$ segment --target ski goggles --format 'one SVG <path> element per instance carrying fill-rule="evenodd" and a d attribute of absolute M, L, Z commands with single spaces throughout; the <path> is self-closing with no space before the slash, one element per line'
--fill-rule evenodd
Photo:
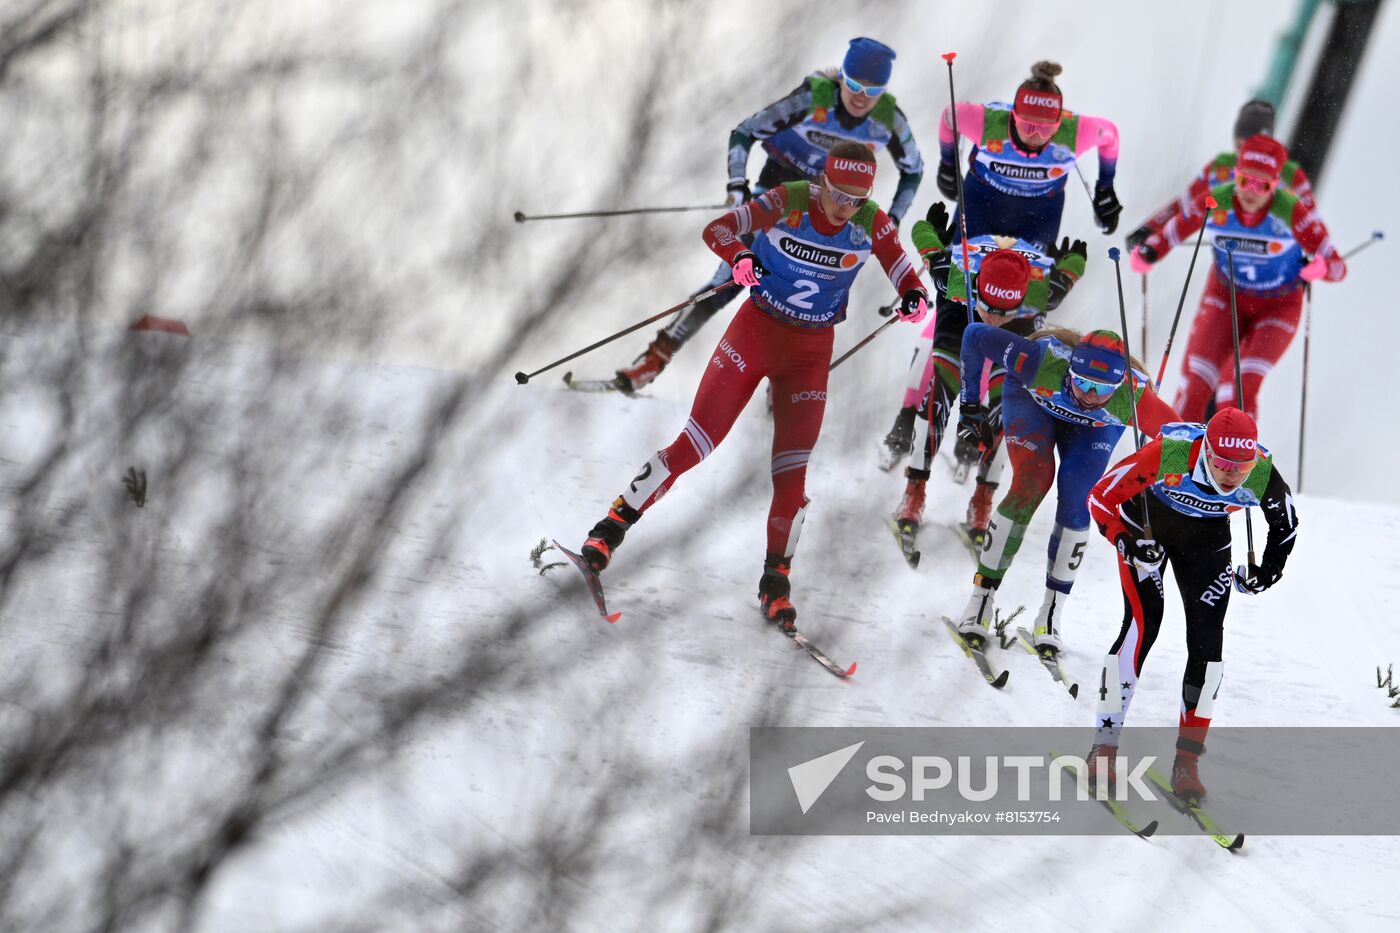
<path fill-rule="evenodd" d="M 1257 463 L 1257 456 L 1247 461 L 1238 461 L 1218 456 L 1211 447 L 1207 440 L 1204 445 L 1204 450 L 1209 462 L 1217 471 L 1233 476 L 1238 475 L 1247 476 Z"/>
<path fill-rule="evenodd" d="M 1110 395 L 1118 389 L 1121 383 L 1115 382 L 1106 383 L 1090 379 L 1071 373 L 1070 378 L 1072 384 L 1081 392 L 1085 394 L 1097 393 L 1101 396 Z"/>
<path fill-rule="evenodd" d="M 1024 137 L 1034 136 L 1040 138 L 1053 136 L 1060 126 L 1060 121 L 1048 122 L 1042 122 L 1030 120 L 1018 115 L 1013 114 L 1016 127 L 1019 134 Z"/>
<path fill-rule="evenodd" d="M 864 95 L 868 97 L 877 97 L 883 94 L 887 90 L 887 85 L 866 85 L 842 73 L 842 80 L 846 88 L 853 94 Z"/>
<path fill-rule="evenodd" d="M 822 178 L 822 186 L 831 200 L 839 206 L 846 207 L 861 208 L 869 199 L 869 195 L 852 195 L 837 188 L 824 172 Z"/>
<path fill-rule="evenodd" d="M 1239 171 L 1236 175 L 1236 185 L 1240 190 L 1256 194 L 1265 194 L 1271 192 L 1278 184 L 1277 180 L 1271 180 Z"/>

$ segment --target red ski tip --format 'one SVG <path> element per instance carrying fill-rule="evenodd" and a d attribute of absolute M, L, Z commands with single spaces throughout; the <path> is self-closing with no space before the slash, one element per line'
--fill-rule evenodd
<path fill-rule="evenodd" d="M 1217 199 L 1208 194 L 1205 200 L 1205 205 L 1210 209 L 1215 209 L 1218 205 Z"/>
<path fill-rule="evenodd" d="M 957 53 L 955 51 L 953 52 L 943 53 L 941 57 L 946 61 L 950 63 L 956 58 Z"/>
<path fill-rule="evenodd" d="M 605 616 L 606 620 L 610 623 L 615 623 L 620 617 L 622 613 L 618 611 Z"/>
<path fill-rule="evenodd" d="M 856 671 L 858 662 L 853 662 L 845 672 L 843 676 L 848 677 L 852 676 Z"/>

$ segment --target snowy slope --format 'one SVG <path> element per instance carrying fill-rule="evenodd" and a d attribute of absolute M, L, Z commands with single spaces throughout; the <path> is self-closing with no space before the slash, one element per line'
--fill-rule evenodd
<path fill-rule="evenodd" d="M 473 384 L 439 371 L 325 362 L 215 343 L 99 335 L 88 342 L 89 377 L 74 399 L 94 469 L 37 494 L 45 513 L 68 506 L 61 548 L 23 563 L 4 616 L 9 650 L 7 734 L 42 709 L 121 610 L 145 557 L 157 557 L 148 606 L 180 605 L 204 572 L 235 565 L 252 578 L 279 567 L 282 574 L 181 712 L 154 733 L 118 734 L 91 752 L 100 766 L 127 777 L 103 810 L 138 818 L 167 851 L 238 787 L 233 758 L 287 682 L 307 689 L 273 743 L 288 760 L 318 762 L 348 740 L 367 744 L 265 817 L 253 839 L 215 875 L 200 930 L 359 928 L 366 915 L 350 892 L 382 908 L 374 929 L 698 929 L 712 913 L 739 929 L 812 929 L 849 923 L 885 930 L 1082 927 L 1084 923 L 1163 930 L 1202 923 L 1243 928 L 1382 929 L 1400 918 L 1392 883 L 1395 839 L 1251 837 L 1246 855 L 1234 859 L 1201 838 L 831 838 L 792 842 L 747 836 L 746 762 L 749 725 L 1088 725 L 1092 705 L 1064 696 L 1024 653 L 998 655 L 1013 673 L 1004 692 L 987 690 L 936 621 L 963 601 L 972 566 L 953 536 L 930 524 L 919 572 L 905 567 L 880 519 L 897 498 L 899 479 L 874 470 L 872 445 L 823 438 L 809 474 L 812 508 L 793 575 L 805 629 L 834 655 L 861 662 L 853 684 L 831 678 L 758 621 L 752 596 L 761 561 L 769 424 L 757 401 L 713 458 L 683 480 L 631 535 L 606 576 L 621 622 L 601 623 L 567 568 L 539 577 L 526 556 L 540 535 L 575 543 L 645 456 L 682 425 L 686 409 L 668 401 L 573 394 L 556 385 Z M 1375 662 L 1400 658 L 1395 612 L 1400 576 L 1387 562 L 1400 542 L 1400 511 L 1303 496 L 1298 504 L 1303 530 L 1286 578 L 1273 592 L 1232 608 L 1218 722 L 1240 725 L 1400 724 L 1371 684 Z M 1071 603 L 1068 664 L 1087 679 L 1115 634 L 1120 604 L 1108 546 L 1096 540 Z M 162 383 L 170 404 L 138 444 L 109 433 L 110 391 L 135 349 L 181 355 L 189 368 Z M 6 542 L 22 533 L 27 507 L 14 488 L 40 456 L 49 397 L 40 389 L 11 392 L 0 407 L 7 442 L 0 480 L 11 498 L 0 524 Z M 1174 723 L 1183 655 L 1180 611 L 1173 605 L 1133 708 L 1133 723 Z M 386 485 L 415 454 L 429 400 L 463 387 L 465 406 L 431 433 L 432 458 L 404 487 L 405 507 L 383 526 L 371 522 Z M 130 830 L 121 820 L 70 820 L 73 788 L 56 780 L 31 788 L 46 834 L 89 846 Z M 327 626 L 323 591 L 368 527 L 378 535 L 378 565 Z M 1041 515 L 1003 589 L 1005 606 L 1038 601 L 1047 520 Z M 394 730 L 379 700 L 400 690 L 441 690 L 426 716 Z M 142 511 L 120 501 L 117 477 L 127 458 L 150 468 L 152 499 Z M 205 531 L 241 495 L 259 506 L 232 541 Z M 49 333 L 11 333 L 6 368 L 45 356 Z M 966 500 L 940 473 L 929 519 L 953 520 Z M 210 479 L 254 452 L 267 458 L 251 478 Z M 1355 585 L 1357 551 L 1381 562 L 1364 589 Z M 171 454 L 201 421 L 194 457 L 176 467 Z M 121 541 L 128 572 L 97 572 Z M 349 500 L 355 532 L 327 538 Z M 562 861 L 547 843 L 575 839 L 582 851 Z M 852 416 L 839 393 L 828 410 L 836 427 Z M 49 884 L 26 892 L 36 905 L 66 889 Z M 90 879 L 79 861 L 64 876 L 79 889 Z M 48 671 L 33 694 L 19 690 L 33 670 Z M 283 680 L 309 647 L 319 660 Z"/>

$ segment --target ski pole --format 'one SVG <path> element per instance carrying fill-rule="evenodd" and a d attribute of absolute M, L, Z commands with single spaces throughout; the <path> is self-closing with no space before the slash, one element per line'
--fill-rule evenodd
<path fill-rule="evenodd" d="M 1079 164 L 1076 158 L 1074 164 L 1083 188 L 1085 190 L 1086 196 L 1092 204 L 1094 199 L 1090 188 Z"/>
<path fill-rule="evenodd" d="M 1140 353 L 1145 361 L 1148 355 L 1148 278 L 1145 274 L 1141 276 L 1141 338 Z"/>
<path fill-rule="evenodd" d="M 1384 232 L 1380 230 L 1374 230 L 1366 241 L 1341 255 L 1344 261 L 1361 252 L 1378 241 L 1384 239 Z"/>
<path fill-rule="evenodd" d="M 688 307 L 713 296 L 723 289 L 731 287 L 735 284 L 729 280 L 704 292 L 697 294 L 674 306 L 653 315 L 569 355 L 528 374 L 522 371 L 515 374 L 515 378 L 518 384 L 524 385 L 533 377 L 578 357 L 647 325 L 683 310 Z"/>
<path fill-rule="evenodd" d="M 896 316 L 882 323 L 878 327 L 830 364 L 829 371 L 833 371 L 845 361 L 876 338 L 882 332 L 892 325 L 899 322 L 900 318 Z"/>
<path fill-rule="evenodd" d="M 1228 240 L 1224 243 L 1226 250 L 1228 263 L 1234 358 L 1235 403 L 1238 409 L 1244 413 L 1243 398 L 1240 341 L 1234 268 L 1234 254 L 1237 243 L 1233 240 Z M 1247 537 L 1248 565 L 1256 566 L 1255 550 L 1250 509 L 1244 508 Z"/>
<path fill-rule="evenodd" d="M 1305 285 L 1306 308 L 1305 313 L 1305 328 L 1302 371 L 1298 452 L 1298 493 L 1303 492 L 1306 414 L 1310 348 L 1311 312 L 1312 305 L 1311 296 L 1311 282 Z"/>
<path fill-rule="evenodd" d="M 1126 312 L 1121 275 L 1120 251 L 1116 246 L 1108 249 L 1108 256 L 1114 264 L 1124 352 L 1125 372 L 1125 379 L 1129 394 L 1135 451 L 1141 452 L 1142 438 L 1137 411 L 1137 395 L 1128 335 Z M 1141 501 L 1144 537 L 1148 539 L 1152 539 L 1146 489 L 1141 490 Z"/>
<path fill-rule="evenodd" d="M 1305 456 L 1306 411 L 1310 358 L 1312 295 L 1311 283 L 1306 283 L 1305 288 L 1305 298 L 1304 335 L 1298 449 L 1298 492 L 1303 492 Z M 1375 229 L 1367 240 L 1342 254 L 1342 260 L 1348 260 L 1384 238 L 1384 231 Z"/>
<path fill-rule="evenodd" d="M 954 51 L 941 55 L 947 65 L 949 86 L 950 104 L 949 109 L 950 127 L 954 136 L 954 144 L 955 154 L 959 154 L 955 169 L 956 188 L 961 235 L 962 261 L 969 322 L 974 321 L 974 306 L 969 266 L 969 258 L 967 223 L 960 157 L 960 138 L 957 127 L 956 108 L 956 100 L 953 75 L 953 62 L 957 53 Z"/>
<path fill-rule="evenodd" d="M 1164 349 L 1163 356 L 1154 385 L 1154 391 L 1160 390 L 1170 352 L 1179 323 L 1205 230 L 1207 218 L 1203 218 L 1202 225 L 1197 237 L 1187 275 Z M 1217 202 L 1213 196 L 1207 194 L 1204 204 L 1207 211 L 1217 208 Z"/>
<path fill-rule="evenodd" d="M 682 206 L 674 207 L 656 207 L 550 214 L 528 215 L 520 211 L 513 212 L 516 224 L 531 221 L 601 217 L 698 211 L 704 210 L 711 211 L 727 209 L 728 205 L 713 205 Z"/>

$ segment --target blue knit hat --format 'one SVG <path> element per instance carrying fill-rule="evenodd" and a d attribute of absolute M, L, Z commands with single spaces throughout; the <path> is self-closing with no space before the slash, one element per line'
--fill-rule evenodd
<path fill-rule="evenodd" d="M 842 74 L 864 83 L 882 87 L 888 83 L 896 53 L 893 49 L 871 38 L 859 37 L 851 41 L 842 65 Z"/>
<path fill-rule="evenodd" d="M 1085 335 L 1075 347 L 1071 354 L 1070 370 L 1073 375 L 1101 383 L 1122 383 L 1126 373 L 1126 364 L 1123 343 L 1118 334 L 1109 330 L 1096 330 Z"/>

